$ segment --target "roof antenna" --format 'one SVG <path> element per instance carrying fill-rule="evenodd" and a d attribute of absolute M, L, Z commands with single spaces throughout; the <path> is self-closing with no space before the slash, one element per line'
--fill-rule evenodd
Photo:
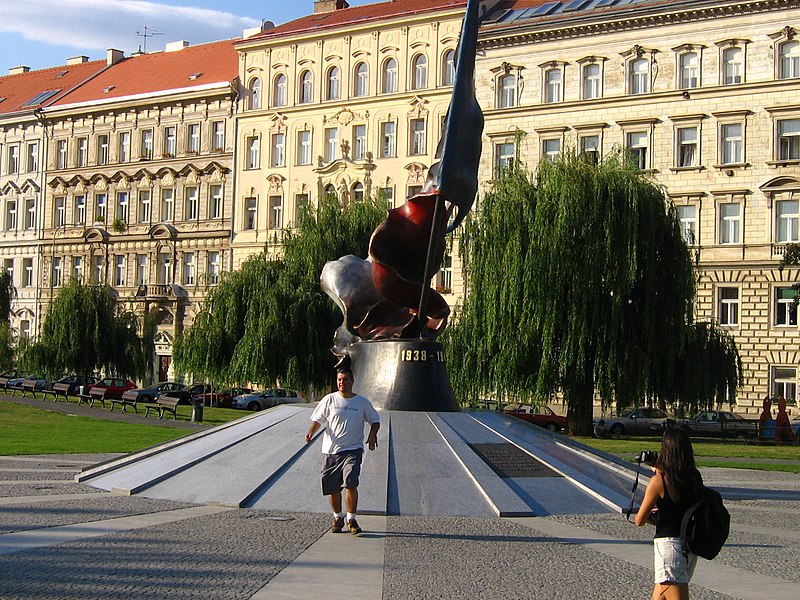
<path fill-rule="evenodd" d="M 144 26 L 144 32 L 137 31 L 136 35 L 143 38 L 143 52 L 147 54 L 147 38 L 166 34 L 150 27 Z"/>

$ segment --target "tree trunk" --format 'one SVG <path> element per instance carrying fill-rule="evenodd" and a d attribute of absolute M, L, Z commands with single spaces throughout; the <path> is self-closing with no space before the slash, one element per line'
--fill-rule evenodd
<path fill-rule="evenodd" d="M 572 436 L 591 436 L 593 429 L 593 408 L 594 388 L 592 376 L 593 370 L 589 365 L 581 369 L 570 368 L 568 372 L 564 387 L 564 392 L 568 407 L 567 415 L 566 434 Z"/>

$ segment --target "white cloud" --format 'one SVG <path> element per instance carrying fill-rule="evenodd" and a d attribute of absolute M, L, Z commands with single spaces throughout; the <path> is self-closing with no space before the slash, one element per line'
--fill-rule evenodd
<path fill-rule="evenodd" d="M 135 50 L 144 41 L 135 34 L 144 31 L 144 25 L 166 35 L 148 39 L 147 46 L 150 51 L 160 49 L 169 41 L 186 40 L 193 43 L 221 40 L 240 36 L 243 29 L 260 25 L 259 21 L 222 11 L 186 6 L 176 6 L 143 0 L 0 0 L 0 31 L 16 33 L 32 41 L 69 46 L 89 50 L 121 49 L 129 52 Z"/>

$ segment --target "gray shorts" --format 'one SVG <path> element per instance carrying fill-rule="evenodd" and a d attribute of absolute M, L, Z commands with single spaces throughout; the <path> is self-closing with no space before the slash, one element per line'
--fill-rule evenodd
<path fill-rule="evenodd" d="M 330 455 L 328 454 L 324 455 L 322 470 L 322 489 L 323 495 L 331 495 L 341 491 L 342 487 L 349 488 L 357 488 L 359 484 L 359 479 L 363 454 L 363 450 L 359 449 L 357 450 L 349 450 Z"/>
<path fill-rule="evenodd" d="M 696 555 L 684 551 L 682 542 L 680 538 L 668 537 L 670 538 L 654 538 L 654 567 L 655 575 L 654 580 L 655 584 L 666 583 L 688 584 L 694 572 L 697 559 Z"/>

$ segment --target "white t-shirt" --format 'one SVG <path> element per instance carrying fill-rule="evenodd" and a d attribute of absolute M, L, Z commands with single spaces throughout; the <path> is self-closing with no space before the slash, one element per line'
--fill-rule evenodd
<path fill-rule="evenodd" d="M 380 423 L 380 417 L 368 399 L 359 395 L 344 399 L 337 391 L 324 396 L 311 415 L 311 420 L 316 422 L 326 427 L 323 435 L 322 448 L 322 454 L 335 454 L 347 450 L 363 449 L 364 429 L 364 423 Z"/>

